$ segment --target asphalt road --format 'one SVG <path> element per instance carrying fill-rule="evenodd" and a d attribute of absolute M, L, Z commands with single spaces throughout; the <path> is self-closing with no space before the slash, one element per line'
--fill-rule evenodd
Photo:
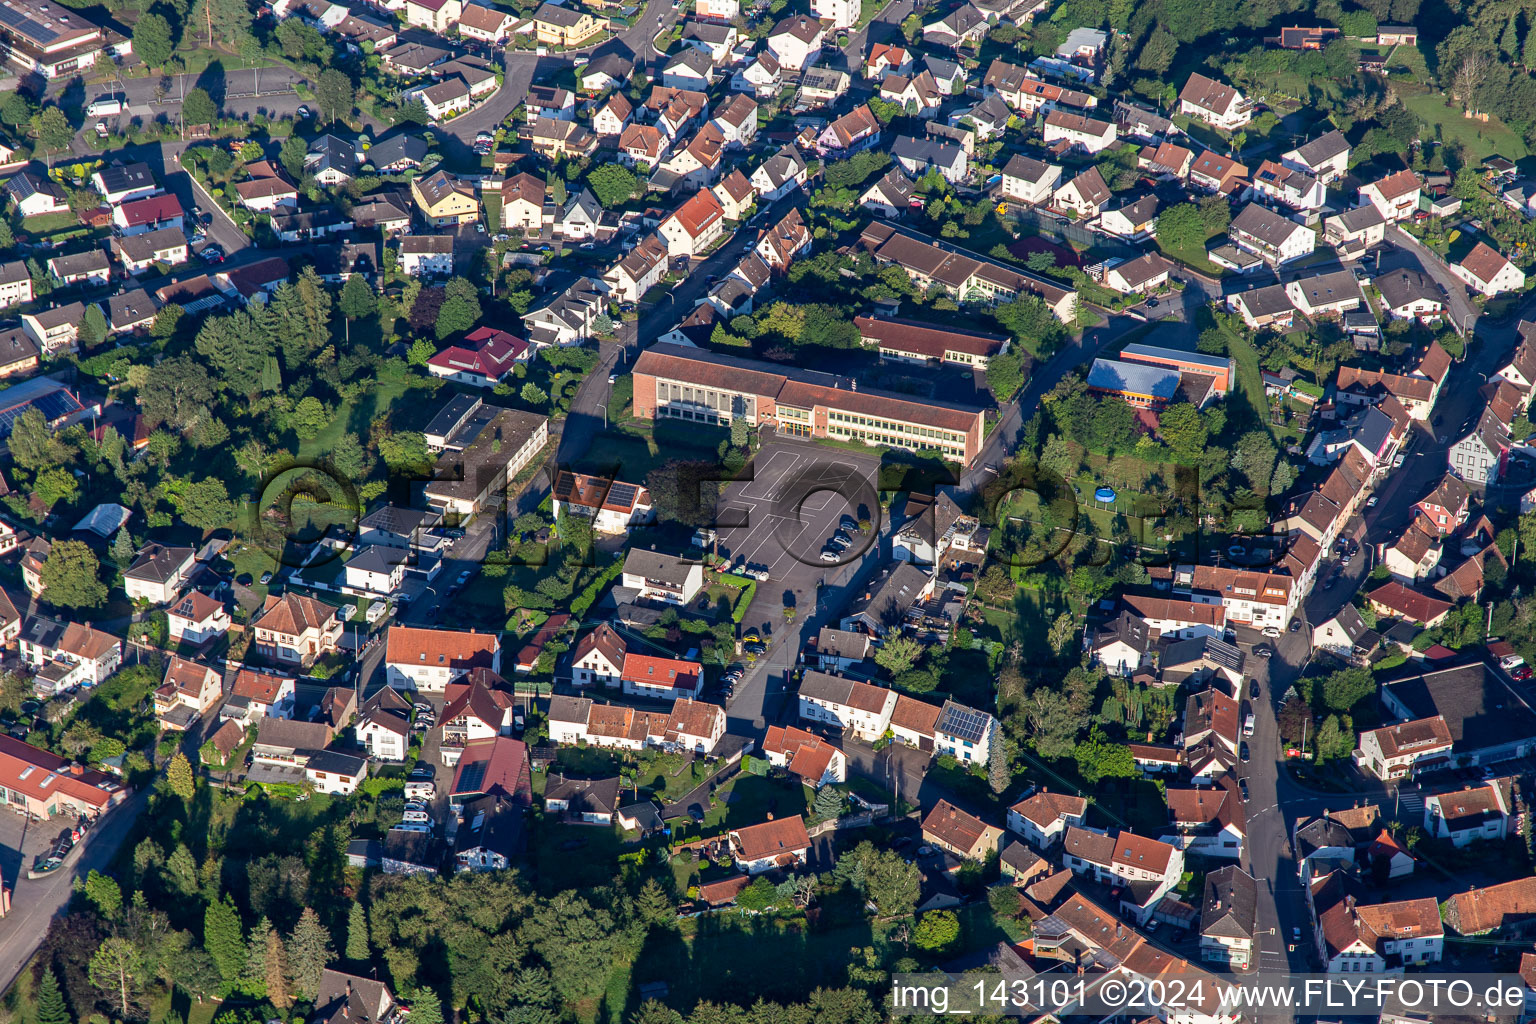
<path fill-rule="evenodd" d="M 677 13 L 666 0 L 647 0 L 644 11 L 635 24 L 616 36 L 591 46 L 540 57 L 535 51 L 504 49 L 502 55 L 505 72 L 501 88 L 475 109 L 443 126 L 439 136 L 456 139 L 467 151 L 471 146 L 477 133 L 495 129 L 523 100 L 531 83 L 553 77 L 566 67 L 573 66 L 576 55 L 597 56 L 616 51 L 639 62 L 648 62 L 657 56 L 651 42 L 663 28 L 677 22 Z"/>

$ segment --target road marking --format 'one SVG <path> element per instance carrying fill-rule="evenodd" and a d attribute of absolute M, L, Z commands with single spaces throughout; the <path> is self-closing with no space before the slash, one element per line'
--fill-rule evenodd
<path fill-rule="evenodd" d="M 776 483 L 797 464 L 802 456 L 798 453 L 782 450 L 775 450 L 765 465 L 756 470 L 754 479 L 739 492 L 739 496 L 757 500 L 774 500 L 774 489 L 772 485 Z M 780 462 L 781 457 L 791 460 L 786 468 L 775 473 L 771 469 Z M 750 490 L 760 484 L 762 485 L 762 493 L 753 494 Z"/>

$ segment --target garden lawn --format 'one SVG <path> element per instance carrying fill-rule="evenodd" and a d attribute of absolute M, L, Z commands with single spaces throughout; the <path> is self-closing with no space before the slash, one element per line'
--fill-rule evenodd
<path fill-rule="evenodd" d="M 393 408 L 411 388 L 405 382 L 397 383 L 376 383 L 368 393 L 358 399 L 344 402 L 335 410 L 332 420 L 314 438 L 300 442 L 299 458 L 320 458 L 332 451 L 345 433 L 352 433 L 360 438 L 366 436 L 368 426 L 374 417 Z"/>
<path fill-rule="evenodd" d="M 1458 142 L 1480 161 L 1495 154 L 1515 160 L 1525 156 L 1530 152 L 1520 137 L 1493 116 L 1486 122 L 1464 118 L 1458 109 L 1446 106 L 1446 99 L 1438 93 L 1424 92 L 1417 95 L 1403 95 L 1404 106 L 1430 129 L 1440 128 L 1440 138 L 1446 143 Z"/>
<path fill-rule="evenodd" d="M 531 858 L 541 891 L 554 892 L 572 888 L 588 888 L 607 884 L 612 881 L 617 855 L 623 851 L 621 837 L 614 827 L 569 824 L 541 818 L 532 824 L 530 842 Z"/>

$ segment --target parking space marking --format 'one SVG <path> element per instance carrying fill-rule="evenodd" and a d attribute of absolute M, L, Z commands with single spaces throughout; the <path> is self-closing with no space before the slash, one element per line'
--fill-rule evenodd
<path fill-rule="evenodd" d="M 773 453 L 767 463 L 755 471 L 755 479 L 739 493 L 740 497 L 759 500 L 772 500 L 776 490 L 776 485 L 781 478 L 792 470 L 802 457 L 800 454 L 780 450 Z M 773 467 L 782 465 L 783 468 L 775 471 Z M 751 493 L 755 487 L 760 493 Z"/>

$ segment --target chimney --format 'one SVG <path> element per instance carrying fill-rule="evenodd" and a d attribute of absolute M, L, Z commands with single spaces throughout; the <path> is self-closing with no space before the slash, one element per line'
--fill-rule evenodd
<path fill-rule="evenodd" d="M 84 767 L 78 763 L 74 763 L 69 766 L 71 776 L 72 775 L 79 776 L 83 775 Z"/>

